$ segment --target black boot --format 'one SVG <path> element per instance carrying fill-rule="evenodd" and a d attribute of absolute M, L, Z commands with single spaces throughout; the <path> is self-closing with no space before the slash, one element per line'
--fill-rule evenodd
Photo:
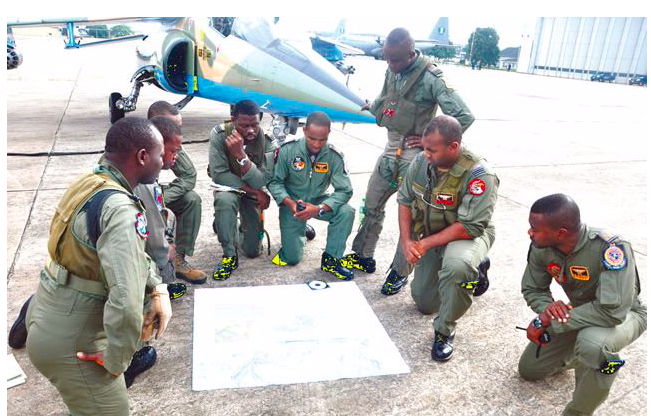
<path fill-rule="evenodd" d="M 311 225 L 307 224 L 306 225 L 305 235 L 308 241 L 310 241 L 314 239 L 316 235 L 316 231 L 315 230 Z"/>
<path fill-rule="evenodd" d="M 398 293 L 401 289 L 408 281 L 408 277 L 404 277 L 399 275 L 395 270 L 391 269 L 389 274 L 386 279 L 381 289 L 381 293 L 385 295 L 392 295 Z"/>
<path fill-rule="evenodd" d="M 338 259 L 332 256 L 326 252 L 323 252 L 322 256 L 321 265 L 321 269 L 324 271 L 332 274 L 341 280 L 348 281 L 354 279 L 354 273 L 343 265 L 343 259 Z"/>
<path fill-rule="evenodd" d="M 366 273 L 371 273 L 375 272 L 376 266 L 376 261 L 371 257 L 362 257 L 356 253 L 351 253 L 343 257 L 342 261 L 345 262 L 344 266 L 350 269 L 354 268 L 358 269 Z"/>
<path fill-rule="evenodd" d="M 34 295 L 31 295 L 23 305 L 16 320 L 13 324 L 10 330 L 8 338 L 8 343 L 11 348 L 15 349 L 19 349 L 24 347 L 26 342 L 27 334 L 26 324 L 25 322 L 27 310 L 32 299 Z"/>
<path fill-rule="evenodd" d="M 473 294 L 474 297 L 478 297 L 485 293 L 488 289 L 490 284 L 487 273 L 490 266 L 490 260 L 487 256 L 478 266 L 479 272 L 478 283 L 474 289 Z"/>
<path fill-rule="evenodd" d="M 453 342 L 455 334 L 454 331 L 450 336 L 446 336 L 435 330 L 435 338 L 432 349 L 431 355 L 434 360 L 439 361 L 445 361 L 449 360 L 454 350 L 453 346 Z"/>
<path fill-rule="evenodd" d="M 124 377 L 126 386 L 128 388 L 132 385 L 136 376 L 151 368 L 155 364 L 157 356 L 156 351 L 153 346 L 146 346 L 135 353 L 128 368 L 124 373 Z"/>

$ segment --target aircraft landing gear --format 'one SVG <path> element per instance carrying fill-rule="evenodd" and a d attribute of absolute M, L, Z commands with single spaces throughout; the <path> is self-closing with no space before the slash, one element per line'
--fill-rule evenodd
<path fill-rule="evenodd" d="M 145 83 L 151 83 L 155 81 L 155 78 L 153 74 L 153 67 L 144 67 L 135 73 L 131 80 L 134 84 L 128 97 L 122 97 L 120 93 L 115 92 L 110 95 L 109 100 L 110 122 L 114 123 L 125 115 L 126 112 L 130 112 L 136 110 L 136 105 L 140 89 Z M 180 102 L 187 101 L 185 99 Z"/>
<path fill-rule="evenodd" d="M 288 117 L 272 114 L 272 120 L 270 128 L 271 137 L 276 141 L 278 145 L 282 144 L 285 140 L 287 135 L 292 135 L 296 134 L 298 127 L 298 118 L 294 117 Z"/>
<path fill-rule="evenodd" d="M 124 117 L 125 111 L 117 107 L 117 103 L 122 99 L 122 95 L 118 92 L 110 93 L 109 102 L 110 122 L 112 124 Z"/>

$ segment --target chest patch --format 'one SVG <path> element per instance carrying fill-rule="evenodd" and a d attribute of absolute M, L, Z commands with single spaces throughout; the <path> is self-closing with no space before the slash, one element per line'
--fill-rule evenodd
<path fill-rule="evenodd" d="M 147 220 L 145 216 L 140 212 L 139 211 L 136 215 L 135 227 L 138 235 L 145 239 L 148 237 L 149 232 L 147 226 Z"/>
<path fill-rule="evenodd" d="M 550 262 L 547 267 L 547 269 L 551 276 L 560 284 L 561 284 L 566 282 L 566 278 L 564 274 L 560 265 L 556 263 L 552 262 Z"/>
<path fill-rule="evenodd" d="M 590 278 L 589 271 L 587 267 L 581 266 L 571 266 L 570 268 L 570 272 L 573 278 L 577 280 L 588 281 Z"/>
<path fill-rule="evenodd" d="M 329 169 L 329 166 L 327 162 L 317 162 L 314 166 L 314 171 L 318 173 L 327 173 Z"/>
<path fill-rule="evenodd" d="M 305 160 L 301 157 L 300 156 L 296 156 L 293 160 L 292 162 L 292 166 L 293 170 L 298 171 L 300 171 L 304 169 L 306 164 Z"/>
<path fill-rule="evenodd" d="M 454 196 L 453 194 L 445 193 L 437 193 L 435 198 L 435 202 L 440 204 L 449 205 L 450 205 L 454 204 L 455 200 Z"/>
<path fill-rule="evenodd" d="M 162 191 L 159 185 L 155 185 L 154 188 L 154 200 L 157 207 L 160 212 L 164 208 L 163 203 L 163 198 Z"/>
<path fill-rule="evenodd" d="M 471 194 L 476 195 L 482 195 L 485 191 L 486 184 L 483 180 L 478 178 L 475 178 L 470 181 L 469 186 L 469 190 Z"/>
<path fill-rule="evenodd" d="M 625 267 L 627 263 L 624 251 L 621 247 L 615 244 L 611 244 L 604 252 L 603 257 L 603 263 L 605 268 L 609 270 L 619 270 Z"/>

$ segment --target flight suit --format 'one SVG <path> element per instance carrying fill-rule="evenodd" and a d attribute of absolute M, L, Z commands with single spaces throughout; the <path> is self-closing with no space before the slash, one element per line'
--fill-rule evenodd
<path fill-rule="evenodd" d="M 213 182 L 239 189 L 246 184 L 255 189 L 262 189 L 270 179 L 273 172 L 273 161 L 274 153 L 277 147 L 269 137 L 260 129 L 256 138 L 257 146 L 247 145 L 245 151 L 251 165 L 245 175 L 240 175 L 240 167 L 237 163 L 229 162 L 229 155 L 226 146 L 225 141 L 235 127 L 229 122 L 213 128 L 210 134 L 208 173 Z M 213 226 L 223 250 L 223 256 L 230 257 L 237 255 L 236 244 L 238 232 L 237 215 L 239 211 L 241 224 L 240 245 L 245 254 L 249 257 L 256 257 L 261 253 L 262 245 L 260 234 L 263 230 L 260 211 L 257 202 L 247 198 L 231 192 L 220 192 L 214 191 L 214 204 L 215 214 Z"/>
<path fill-rule="evenodd" d="M 436 114 L 438 107 L 446 114 L 455 117 L 460 123 L 464 132 L 475 119 L 469 109 L 454 89 L 447 84 L 440 69 L 430 63 L 429 59 L 417 51 L 418 57 L 414 63 L 400 74 L 394 74 L 387 68 L 383 89 L 371 106 L 370 111 L 376 115 L 378 125 L 388 128 L 388 140 L 383 153 L 378 159 L 368 184 L 363 208 L 364 218 L 352 245 L 352 250 L 363 257 L 373 257 L 383 226 L 386 202 L 397 191 L 411 161 L 422 149 L 405 147 L 404 137 L 410 135 L 422 135 L 426 126 Z M 403 277 L 408 276 L 412 269 L 400 252 L 396 251 L 391 267 Z"/>
<path fill-rule="evenodd" d="M 417 240 L 432 235 L 457 222 L 461 223 L 472 238 L 453 241 L 445 245 L 428 250 L 417 263 L 411 285 L 411 294 L 419 311 L 424 314 L 439 313 L 434 322 L 434 330 L 446 336 L 453 334 L 458 319 L 465 313 L 472 303 L 473 282 L 477 280 L 479 274 L 478 267 L 487 254 L 495 239 L 495 230 L 491 219 L 497 198 L 499 180 L 483 159 L 463 147 L 460 156 L 448 171 L 441 171 L 429 164 L 423 153 L 418 154 L 408 169 L 398 193 L 398 204 L 412 207 L 412 239 Z"/>
<path fill-rule="evenodd" d="M 201 197 L 193 190 L 196 184 L 197 172 L 188 154 L 182 148 L 179 152 L 175 164 L 170 168 L 176 177 L 171 183 L 163 186 L 165 206 L 175 214 L 177 222 L 176 245 L 177 254 L 192 256 L 194 252 L 195 243 L 198 235 L 201 222 Z"/>
<path fill-rule="evenodd" d="M 134 187 L 134 194 L 140 198 L 146 211 L 146 215 L 149 232 L 146 242 L 145 251 L 156 264 L 163 283 L 171 283 L 176 279 L 174 265 L 172 260 L 168 259 L 170 244 L 174 244 L 176 229 L 176 219 L 174 213 L 165 207 L 164 199 L 161 186 L 157 182 L 153 184 L 139 184 Z"/>
<path fill-rule="evenodd" d="M 638 338 L 647 329 L 646 308 L 640 297 L 640 284 L 633 251 L 629 242 L 595 228 L 583 225 L 576 246 L 568 256 L 554 248 L 539 249 L 531 245 L 528 256 L 527 265 L 522 280 L 522 293 L 528 305 L 538 314 L 542 313 L 550 303 L 554 302 L 550 289 L 552 279 L 560 284 L 573 307 L 569 312 L 569 318 L 565 324 L 553 320 L 547 330 L 551 336 L 551 341 L 540 349 L 540 356 L 536 358 L 537 344 L 529 343 L 519 361 L 519 373 L 527 380 L 537 380 L 574 367 L 576 383 L 573 397 L 564 410 L 564 415 L 590 415 L 607 397 L 619 367 L 600 371 L 607 362 L 620 359 L 618 352 Z M 632 361 L 626 365 L 636 365 Z"/>
<path fill-rule="evenodd" d="M 161 282 L 156 272 L 154 263 L 145 252 L 145 242 L 148 231 L 143 206 L 120 171 L 105 160 L 90 174 L 84 175 L 71 186 L 61 199 L 51 225 L 48 246 L 49 258 L 41 271 L 38 289 L 28 308 L 26 319 L 28 334 L 26 345 L 29 358 L 36 368 L 56 387 L 73 415 L 125 415 L 130 412 L 123 373 L 127 368 L 135 351 L 141 346 L 140 337 L 143 321 L 143 303 L 149 300 L 148 294 Z M 98 216 L 97 230 L 101 232 L 94 247 L 90 236 L 94 230 L 87 222 L 86 204 L 102 189 L 113 189 L 119 191 L 107 197 Z M 103 364 L 78 360 L 75 355 L 79 350 L 90 353 L 103 352 Z"/>
<path fill-rule="evenodd" d="M 315 218 L 328 222 L 326 252 L 333 257 L 339 259 L 343 256 L 347 239 L 350 234 L 354 220 L 354 209 L 347 203 L 351 198 L 353 191 L 349 176 L 345 167 L 343 155 L 330 144 L 323 147 L 313 160 L 307 148 L 305 137 L 298 140 L 289 140 L 284 142 L 279 149 L 272 178 L 267 187 L 274 199 L 279 205 L 279 214 L 282 246 L 280 258 L 293 266 L 301 261 L 306 240 L 305 234 L 306 222 L 295 218 L 290 208 L 281 203 L 286 196 L 295 201 L 299 199 L 312 204 L 324 204 L 332 208 L 324 216 Z M 331 194 L 325 193 L 331 184 L 335 191 Z"/>

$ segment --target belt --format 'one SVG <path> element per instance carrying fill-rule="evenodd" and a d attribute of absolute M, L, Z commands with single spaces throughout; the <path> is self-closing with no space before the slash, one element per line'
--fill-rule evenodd
<path fill-rule="evenodd" d="M 51 280 L 62 286 L 66 286 L 79 291 L 101 296 L 108 298 L 108 292 L 101 282 L 85 279 L 71 273 L 65 267 L 58 264 L 49 257 L 47 259 L 45 268 L 47 271 Z"/>

